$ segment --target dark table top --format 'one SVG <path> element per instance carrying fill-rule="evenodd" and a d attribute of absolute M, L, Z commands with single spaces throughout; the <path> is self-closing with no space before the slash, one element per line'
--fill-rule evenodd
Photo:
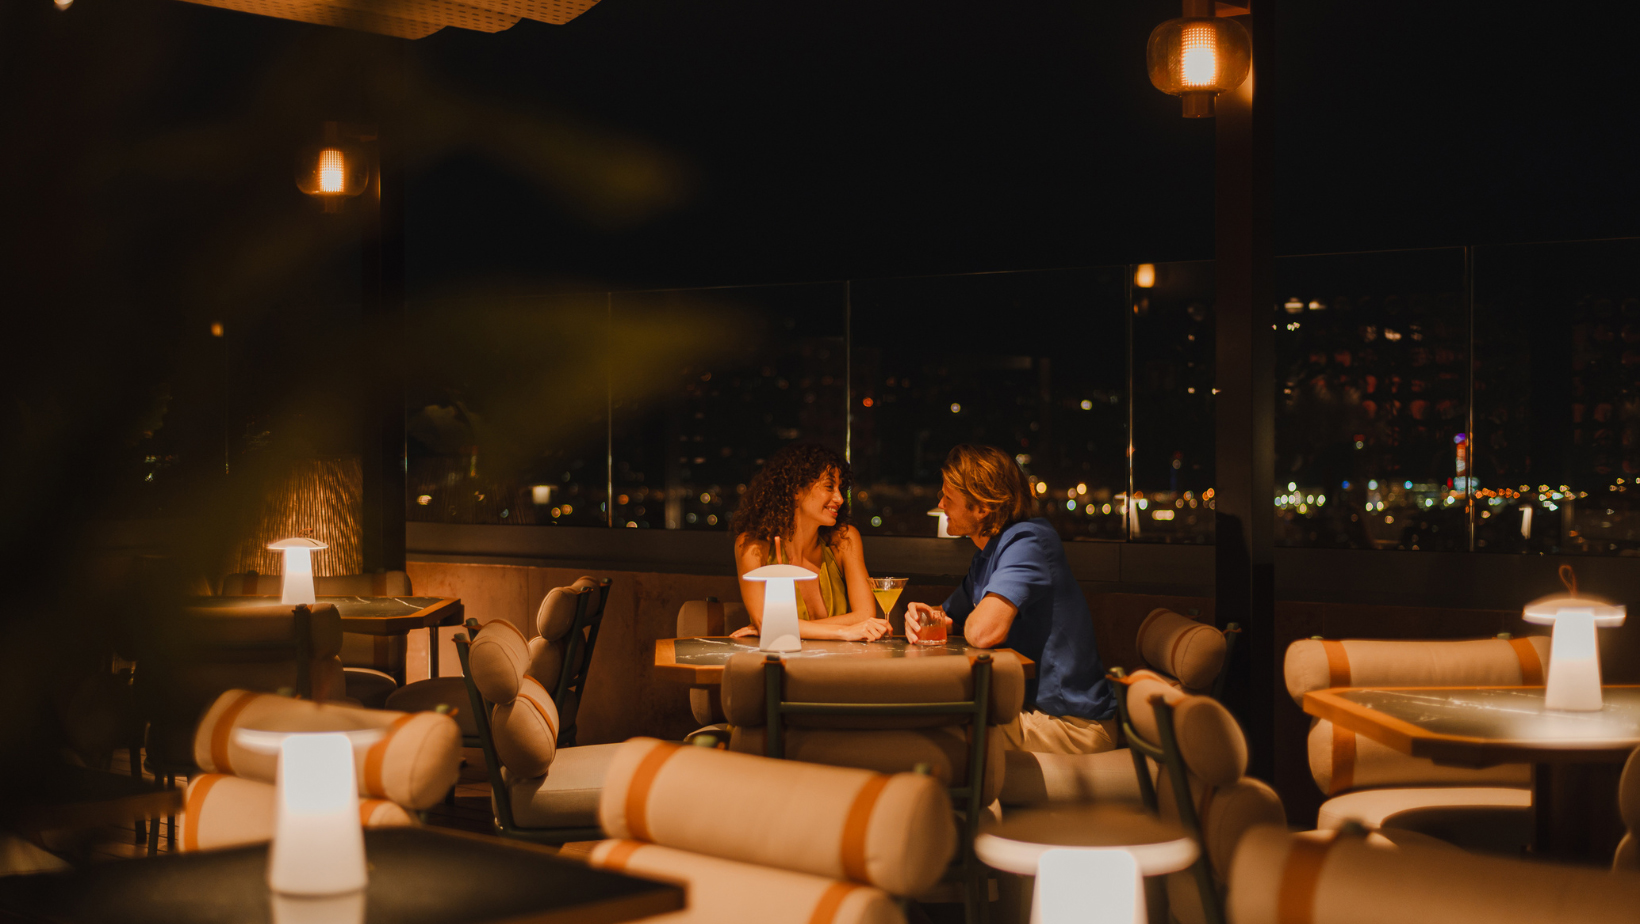
<path fill-rule="evenodd" d="M 1625 759 L 1640 743 L 1640 686 L 1605 686 L 1603 710 L 1587 712 L 1549 711 L 1544 708 L 1545 687 L 1342 688 L 1306 694 L 1304 711 L 1331 721 L 1406 753 L 1448 763 L 1480 766 L 1509 762 L 1593 762 Z"/>
<path fill-rule="evenodd" d="M 475 924 L 490 922 L 628 921 L 685 907 L 683 887 L 595 869 L 560 858 L 543 848 L 489 837 L 417 828 L 391 828 L 365 831 L 370 874 L 364 922 L 371 924 Z M 100 864 L 75 871 L 0 878 L 0 918 L 108 924 L 259 924 L 273 920 L 266 880 L 267 847 L 260 845 Z"/>
<path fill-rule="evenodd" d="M 700 637 L 657 640 L 655 665 L 666 676 L 694 683 L 721 683 L 721 674 L 729 659 L 735 654 L 759 651 L 757 638 Z M 785 659 L 833 658 L 837 657 L 898 659 L 960 655 L 964 656 L 983 651 L 1002 651 L 1007 649 L 979 649 L 957 637 L 939 645 L 915 645 L 900 637 L 886 637 L 873 642 L 803 639 L 801 651 L 781 653 Z M 1016 653 L 1028 677 L 1034 676 L 1035 662 Z"/>
<path fill-rule="evenodd" d="M 316 603 L 336 605 L 344 631 L 372 634 L 401 634 L 417 628 L 458 624 L 464 612 L 459 598 L 422 596 L 380 597 L 356 596 L 318 596 Z M 279 603 L 277 596 L 212 596 L 195 598 L 194 605 L 203 609 L 261 606 Z"/>

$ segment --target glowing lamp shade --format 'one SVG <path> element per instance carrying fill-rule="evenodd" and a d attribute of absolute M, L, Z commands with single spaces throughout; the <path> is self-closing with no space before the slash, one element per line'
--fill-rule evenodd
<path fill-rule="evenodd" d="M 306 538 L 289 538 L 270 544 L 269 549 L 282 551 L 284 560 L 281 587 L 281 604 L 312 604 L 316 602 L 311 557 L 312 550 L 328 548 L 327 544 Z"/>
<path fill-rule="evenodd" d="M 356 786 L 354 747 L 367 746 L 382 736 L 381 729 L 308 733 L 236 729 L 236 741 L 247 749 L 279 755 L 276 774 L 277 800 L 274 835 L 269 852 L 267 879 L 270 890 L 284 896 L 330 896 L 359 892 L 367 886 L 367 870 Z"/>
<path fill-rule="evenodd" d="M 1212 1 L 1185 0 L 1184 17 L 1164 22 L 1151 33 L 1147 48 L 1148 69 L 1153 85 L 1164 92 L 1182 98 L 1184 116 L 1188 118 L 1212 117 L 1214 113 L 1214 100 L 1219 93 L 1236 88 L 1246 79 L 1250 66 L 1250 40 L 1244 28 L 1232 19 L 1215 17 Z"/>
<path fill-rule="evenodd" d="M 799 580 L 813 580 L 818 577 L 815 573 L 794 565 L 772 564 L 755 569 L 742 576 L 744 580 L 765 582 L 760 638 L 760 649 L 764 651 L 796 651 L 801 649 L 799 622 L 796 604 L 795 582 Z"/>
<path fill-rule="evenodd" d="M 338 212 L 342 200 L 360 195 L 368 187 L 371 175 L 369 159 L 362 148 L 342 140 L 336 123 L 327 121 L 321 142 L 303 148 L 297 152 L 295 171 L 296 185 L 302 192 L 321 200 L 325 212 Z"/>
<path fill-rule="evenodd" d="M 1625 620 L 1626 608 L 1597 598 L 1574 594 L 1541 597 L 1525 606 L 1522 617 L 1529 623 L 1553 625 L 1545 704 L 1546 709 L 1570 711 L 1597 711 L 1603 708 L 1603 700 L 1596 628 L 1620 626 Z"/>
<path fill-rule="evenodd" d="M 1155 286 L 1156 272 L 1155 264 L 1137 264 L 1134 275 L 1134 286 L 1140 288 L 1150 288 Z"/>

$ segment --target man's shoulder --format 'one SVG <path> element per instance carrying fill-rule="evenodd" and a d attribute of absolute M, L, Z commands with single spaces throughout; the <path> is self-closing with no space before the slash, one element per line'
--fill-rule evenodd
<path fill-rule="evenodd" d="M 1038 517 L 1019 521 L 1007 527 L 999 537 L 1000 544 L 1006 545 L 1022 541 L 1032 541 L 1058 543 L 1059 539 L 1057 532 L 1051 523 L 1045 518 Z"/>

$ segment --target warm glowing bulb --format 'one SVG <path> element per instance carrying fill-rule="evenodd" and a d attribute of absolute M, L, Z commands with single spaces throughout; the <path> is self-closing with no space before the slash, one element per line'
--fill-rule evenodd
<path fill-rule="evenodd" d="M 1187 87 L 1213 87 L 1217 81 L 1218 67 L 1215 33 L 1212 27 L 1204 25 L 1191 25 L 1183 29 L 1181 37 L 1181 75 L 1183 85 Z"/>
<path fill-rule="evenodd" d="M 343 152 L 334 148 L 326 148 L 319 153 L 319 188 L 322 193 L 338 194 L 344 192 L 345 180 Z"/>
<path fill-rule="evenodd" d="M 59 10 L 68 10 L 72 5 L 75 0 L 54 0 L 55 7 Z"/>
<path fill-rule="evenodd" d="M 1139 264 L 1136 269 L 1134 277 L 1134 286 L 1141 288 L 1149 288 L 1154 286 L 1155 282 L 1155 265 L 1146 263 L 1148 264 Z"/>

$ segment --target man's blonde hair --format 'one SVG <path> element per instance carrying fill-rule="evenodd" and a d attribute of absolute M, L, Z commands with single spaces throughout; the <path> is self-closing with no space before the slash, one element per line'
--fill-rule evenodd
<path fill-rule="evenodd" d="M 952 449 L 942 467 L 942 476 L 973 505 L 990 509 L 979 521 L 979 530 L 983 535 L 995 536 L 1014 523 L 1031 518 L 1035 513 L 1034 497 L 1028 479 L 1011 456 L 996 447 L 967 444 L 961 444 Z"/>

